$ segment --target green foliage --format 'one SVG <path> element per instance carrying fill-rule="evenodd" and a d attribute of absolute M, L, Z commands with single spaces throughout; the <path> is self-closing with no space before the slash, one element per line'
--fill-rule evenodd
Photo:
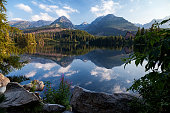
<path fill-rule="evenodd" d="M 32 86 L 33 85 L 30 90 L 30 92 L 35 92 L 36 90 L 36 84 L 37 84 L 35 80 L 33 81 L 31 81 Z"/>
<path fill-rule="evenodd" d="M 36 46 L 32 44 L 35 44 L 35 37 L 31 34 L 25 34 L 24 42 L 23 40 L 19 40 L 23 42 L 22 43 L 18 42 L 14 42 L 16 41 L 16 34 L 23 34 L 17 28 L 11 27 L 9 26 L 6 17 L 7 19 L 5 12 L 6 14 L 6 7 L 5 9 L 6 0 L 1 0 L 0 3 L 0 29 L 1 27 L 0 32 L 0 72 L 4 74 L 7 74 L 11 71 L 16 68 L 16 69 L 20 69 L 26 62 L 20 62 L 19 54 L 24 53 L 24 51 L 29 51 L 34 52 L 34 49 L 31 49 Z M 21 45 L 26 44 L 27 47 L 21 49 L 21 46 Z M 18 43 L 20 46 L 16 47 L 15 43 Z"/>
<path fill-rule="evenodd" d="M 65 43 L 88 44 L 98 46 L 109 46 L 120 45 L 124 45 L 128 43 L 133 43 L 133 38 L 130 38 L 126 39 L 120 35 L 121 36 L 94 36 L 90 34 L 85 31 L 77 30 L 64 30 L 60 32 L 53 32 L 55 31 L 47 32 L 39 32 L 35 33 L 35 38 L 37 43 L 42 46 L 42 45 L 47 44 L 49 45 L 51 43 L 55 44 L 58 43 Z"/>
<path fill-rule="evenodd" d="M 10 79 L 10 82 L 16 82 L 20 83 L 24 81 L 30 80 L 30 79 L 24 76 L 8 76 L 6 77 Z"/>
<path fill-rule="evenodd" d="M 170 102 L 170 74 L 170 58 L 169 54 L 170 46 L 170 30 L 168 29 L 161 29 L 156 25 L 160 25 L 159 24 L 155 25 L 154 25 L 150 28 L 149 32 L 145 32 L 145 34 L 137 35 L 135 41 L 135 48 L 140 48 L 135 50 L 134 54 L 129 57 L 129 58 L 125 60 L 127 64 L 134 60 L 137 67 L 140 63 L 142 65 L 145 59 L 147 62 L 146 66 L 145 64 L 145 70 L 149 73 L 139 79 L 134 81 L 134 83 L 129 89 L 129 90 L 136 91 L 143 97 L 142 106 L 143 107 L 139 107 L 140 112 L 145 113 L 152 113 L 150 112 L 157 113 L 167 113 L 169 112 Z"/>
<path fill-rule="evenodd" d="M 2 62 L 0 62 L 0 73 L 4 74 L 5 75 L 12 71 L 14 69 L 21 69 L 21 67 L 22 67 L 28 62 L 24 61 L 26 62 L 20 62 L 20 57 L 16 56 L 10 56 L 6 58 L 5 59 L 4 57 Z"/>
<path fill-rule="evenodd" d="M 67 110 L 68 109 L 70 108 L 69 102 L 70 94 L 71 94 L 70 91 L 70 85 L 71 85 L 68 81 L 64 79 L 64 76 L 62 76 L 59 87 L 59 89 L 57 89 L 57 90 L 51 87 L 51 83 L 50 82 L 46 82 L 45 84 L 45 88 L 43 100 L 44 102 L 54 104 L 60 104 L 65 106 Z"/>

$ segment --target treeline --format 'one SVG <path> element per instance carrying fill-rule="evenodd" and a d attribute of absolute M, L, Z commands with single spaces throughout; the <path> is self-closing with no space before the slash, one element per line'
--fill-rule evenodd
<path fill-rule="evenodd" d="M 120 35 L 121 36 L 97 36 L 95 39 L 91 40 L 90 40 L 89 44 L 97 46 L 109 46 L 122 45 L 120 46 L 127 45 L 132 45 L 134 40 L 132 37 L 127 39 L 126 39 Z"/>
<path fill-rule="evenodd" d="M 35 33 L 35 38 L 37 41 L 38 42 L 45 43 L 43 42 L 52 41 L 62 43 L 81 43 L 85 44 L 100 45 L 107 45 L 105 46 L 115 45 L 122 44 L 120 45 L 127 43 L 132 43 L 134 39 L 132 38 L 125 39 L 125 38 L 120 35 L 121 36 L 94 36 L 90 34 L 85 31 L 77 30 L 64 30 L 60 32 L 47 32 L 39 33 Z"/>
<path fill-rule="evenodd" d="M 36 44 L 35 35 L 36 34 L 28 33 L 12 33 L 11 36 L 14 43 L 18 46 L 23 48 L 23 47 Z"/>
<path fill-rule="evenodd" d="M 133 50 L 133 46 L 132 45 L 126 46 L 117 45 L 113 46 L 97 46 L 85 44 L 60 44 L 56 45 L 48 45 L 41 47 L 42 46 L 37 46 L 36 53 L 36 54 L 40 54 L 43 53 L 41 54 L 51 55 L 49 54 L 54 55 L 60 54 L 63 55 L 83 55 L 93 50 L 98 49 L 104 49 L 117 50 L 121 51 L 122 49 L 126 47 L 127 48 L 131 50 L 131 51 Z"/>
<path fill-rule="evenodd" d="M 159 27 L 155 27 L 155 24 L 153 24 L 151 28 L 147 29 L 142 28 L 140 29 L 139 27 L 137 32 L 136 35 L 134 42 L 135 45 L 145 45 L 151 40 L 147 37 L 151 37 L 152 36 L 153 40 L 154 38 L 156 42 L 156 38 L 154 37 L 159 37 L 157 35 L 158 33 L 156 32 L 160 32 L 170 30 L 168 29 L 163 29 Z"/>
<path fill-rule="evenodd" d="M 35 35 L 36 39 L 40 39 L 41 38 L 45 39 L 47 38 L 58 41 L 59 42 L 64 43 L 68 43 L 75 42 L 73 43 L 78 42 L 86 42 L 92 39 L 93 37 L 94 39 L 94 36 L 89 34 L 90 33 L 84 32 L 86 31 L 76 30 L 64 30 L 60 32 L 51 32 L 35 33 Z"/>

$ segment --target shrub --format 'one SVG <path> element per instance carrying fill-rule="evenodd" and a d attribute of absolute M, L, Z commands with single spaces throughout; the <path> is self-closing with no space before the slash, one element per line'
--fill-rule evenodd
<path fill-rule="evenodd" d="M 169 113 L 170 105 L 170 58 L 169 54 L 170 46 L 170 30 L 166 29 L 160 29 L 158 25 L 153 25 L 148 32 L 146 32 L 142 35 L 136 36 L 135 40 L 136 44 L 139 44 L 140 46 L 139 48 L 143 47 L 140 45 L 145 44 L 145 47 L 142 48 L 141 51 L 134 51 L 134 54 L 129 57 L 131 58 L 126 59 L 126 64 L 131 63 L 131 61 L 135 60 L 135 63 L 137 67 L 140 63 L 142 65 L 144 60 L 148 61 L 147 62 L 145 69 L 148 73 L 142 77 L 137 80 L 135 80 L 133 84 L 129 89 L 135 92 L 137 92 L 142 96 L 143 100 L 144 101 L 140 104 L 136 104 L 137 100 L 134 105 L 137 105 L 134 107 L 137 107 L 141 113 Z M 161 22 L 161 24 L 165 22 L 170 21 L 170 19 Z M 142 43 L 141 41 L 141 37 L 143 41 Z"/>
<path fill-rule="evenodd" d="M 70 108 L 69 101 L 71 93 L 70 92 L 70 87 L 71 83 L 66 80 L 65 79 L 63 75 L 62 78 L 61 77 L 59 88 L 57 89 L 51 87 L 51 83 L 48 81 L 49 82 L 45 82 L 45 88 L 43 100 L 44 102 L 54 104 L 60 104 L 66 107 L 66 109 L 69 109 Z"/>

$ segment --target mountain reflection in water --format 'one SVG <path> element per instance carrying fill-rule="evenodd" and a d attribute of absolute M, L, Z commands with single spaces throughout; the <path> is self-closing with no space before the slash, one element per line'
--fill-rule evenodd
<path fill-rule="evenodd" d="M 121 58 L 127 58 L 132 51 L 134 47 L 115 47 L 107 48 L 91 47 L 88 45 L 75 46 L 75 45 L 69 46 L 71 45 L 61 46 L 63 45 L 55 46 L 48 46 L 41 48 L 37 47 L 36 54 L 23 55 L 21 59 L 28 59 L 29 63 L 20 70 L 16 70 L 8 74 L 9 76 L 18 75 L 25 75 L 32 80 L 37 79 L 43 81 L 51 81 L 55 88 L 59 85 L 60 79 L 63 73 L 69 81 L 73 82 L 73 86 L 78 85 L 82 87 L 93 91 L 111 93 L 115 93 L 126 92 L 126 89 L 132 85 L 132 81 L 144 75 L 144 68 L 141 66 L 136 67 L 133 61 L 132 65 L 128 65 L 124 70 L 124 64 Z M 22 83 L 27 83 L 30 81 L 26 81 Z"/>

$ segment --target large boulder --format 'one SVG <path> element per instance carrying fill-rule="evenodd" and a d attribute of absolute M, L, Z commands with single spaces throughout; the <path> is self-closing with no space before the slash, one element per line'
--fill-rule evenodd
<path fill-rule="evenodd" d="M 0 107 L 6 108 L 15 107 L 21 106 L 31 103 L 40 103 L 40 99 L 33 93 L 28 92 L 27 90 L 23 88 L 20 84 L 13 82 L 9 82 L 11 83 L 8 83 L 6 90 L 4 94 L 6 98 L 6 100 L 1 103 L 0 102 Z"/>
<path fill-rule="evenodd" d="M 112 94 L 100 93 L 92 92 L 84 89 L 80 87 L 76 86 L 74 89 L 71 99 L 71 101 L 70 103 L 74 111 L 81 113 L 132 113 L 131 109 L 129 105 L 129 104 L 132 100 L 132 99 L 136 98 L 136 97 L 129 94 L 120 93 L 116 93 L 111 95 Z"/>
<path fill-rule="evenodd" d="M 30 83 L 22 86 L 27 90 L 34 89 L 36 91 L 43 91 L 44 86 L 45 86 L 43 82 L 44 81 L 35 80 Z"/>
<path fill-rule="evenodd" d="M 2 74 L 0 72 L 0 94 L 4 93 L 6 89 L 7 84 L 11 81 L 10 80 Z"/>
<path fill-rule="evenodd" d="M 6 91 L 5 91 L 4 95 L 6 99 L 1 103 L 0 104 L 0 108 L 6 108 L 8 113 L 27 113 L 44 112 L 61 112 L 65 111 L 65 107 L 61 105 L 57 104 L 46 104 L 42 103 L 41 99 L 38 94 L 39 93 L 34 93 L 30 92 L 27 90 L 21 85 L 15 82 L 12 82 L 8 83 Z"/>
<path fill-rule="evenodd" d="M 63 112 L 65 109 L 65 107 L 61 105 L 57 104 L 44 104 L 43 107 L 43 111 L 48 112 Z"/>

